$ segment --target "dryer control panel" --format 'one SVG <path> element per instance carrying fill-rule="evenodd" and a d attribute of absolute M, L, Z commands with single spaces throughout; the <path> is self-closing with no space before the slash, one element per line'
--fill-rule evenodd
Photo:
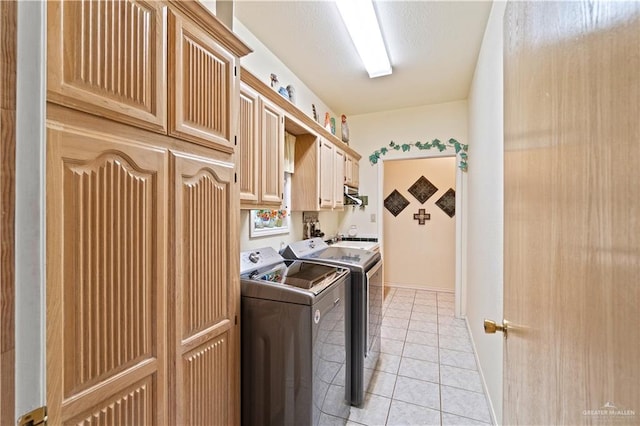
<path fill-rule="evenodd" d="M 250 273 L 255 270 L 264 268 L 283 262 L 284 258 L 272 247 L 266 247 L 248 251 L 244 251 L 240 253 L 240 274 L 245 275 Z"/>

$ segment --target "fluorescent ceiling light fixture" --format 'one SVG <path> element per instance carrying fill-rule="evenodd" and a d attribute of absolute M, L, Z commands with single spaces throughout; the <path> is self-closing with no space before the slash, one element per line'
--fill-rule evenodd
<path fill-rule="evenodd" d="M 392 69 L 382 37 L 378 21 L 373 6 L 372 0 L 336 0 L 336 4 L 349 33 L 370 77 L 372 78 L 392 74 Z"/>

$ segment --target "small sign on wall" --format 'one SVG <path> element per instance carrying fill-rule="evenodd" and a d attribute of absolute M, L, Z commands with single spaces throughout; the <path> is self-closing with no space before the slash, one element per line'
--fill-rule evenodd
<path fill-rule="evenodd" d="M 418 224 L 421 225 L 425 225 L 425 221 L 430 219 L 430 215 L 429 213 L 425 213 L 425 209 L 419 209 L 418 212 L 413 215 L 413 220 L 418 220 Z"/>

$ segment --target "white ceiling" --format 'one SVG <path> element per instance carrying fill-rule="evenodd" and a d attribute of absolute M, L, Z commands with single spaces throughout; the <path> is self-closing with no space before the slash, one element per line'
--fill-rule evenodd
<path fill-rule="evenodd" d="M 466 99 L 468 94 L 483 35 L 491 7 L 491 1 L 409 1 L 373 0 L 393 69 L 392 75 L 370 79 L 362 64 L 332 1 L 261 1 L 235 0 L 235 16 L 333 110 L 339 113 L 354 115 Z"/>

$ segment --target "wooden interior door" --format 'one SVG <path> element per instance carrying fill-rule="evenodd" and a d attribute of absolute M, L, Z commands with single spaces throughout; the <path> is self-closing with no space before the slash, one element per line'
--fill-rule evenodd
<path fill-rule="evenodd" d="M 640 156 L 640 121 L 637 116 L 640 99 L 640 2 L 573 2 L 508 2 L 504 20 L 505 140 L 505 270 L 504 317 L 512 323 L 505 346 L 504 424 L 640 424 L 640 189 L 637 163 Z"/>
<path fill-rule="evenodd" d="M 17 41 L 17 1 L 1 1 L 0 6 L 0 37 L 3 41 L 0 45 L 0 136 L 0 204 L 0 258 L 2 262 L 0 273 L 0 419 L 14 419 L 15 393 L 15 241 L 15 192 L 16 114 L 16 73 Z"/>
<path fill-rule="evenodd" d="M 238 319 L 240 296 L 239 271 L 239 237 L 237 233 L 239 209 L 239 202 L 234 181 L 234 163 L 215 159 L 215 152 L 208 158 L 174 152 L 172 157 L 175 198 L 175 238 L 171 245 L 175 252 L 176 289 L 175 293 L 176 397 L 176 425 L 239 425 L 240 377 L 240 348 Z"/>
<path fill-rule="evenodd" d="M 134 425 L 167 424 L 167 388 L 166 221 L 166 151 L 132 140 L 49 122 L 47 136 L 47 316 L 46 376 L 49 424 L 129 424 Z"/>

